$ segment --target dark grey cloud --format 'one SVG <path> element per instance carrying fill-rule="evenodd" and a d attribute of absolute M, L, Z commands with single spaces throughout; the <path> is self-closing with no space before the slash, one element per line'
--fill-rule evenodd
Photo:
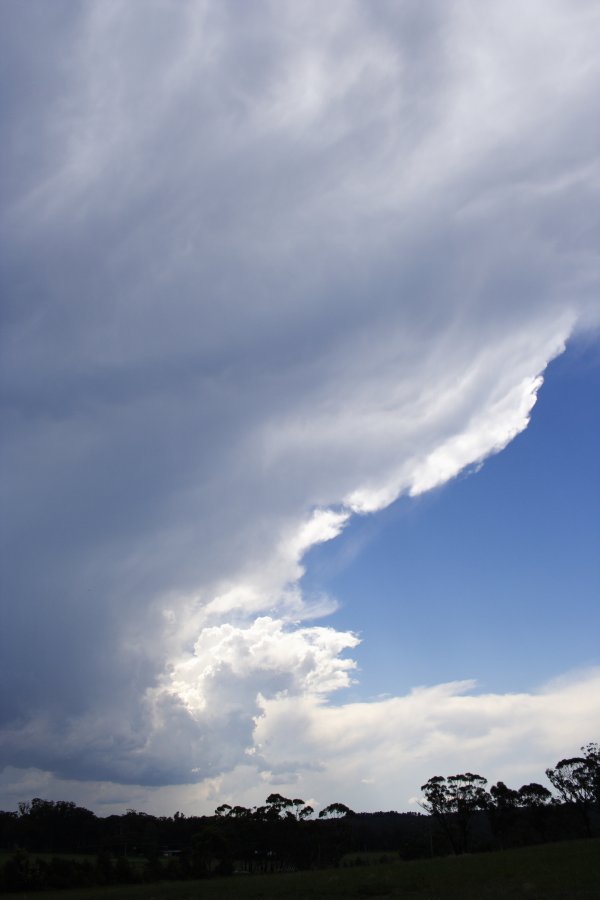
<path fill-rule="evenodd" d="M 512 3 L 493 5 L 487 21 L 473 4 L 319 3 L 1 3 L 4 76 L 0 100 L 8 138 L 2 147 L 2 486 L 4 555 L 0 758 L 75 777 L 152 784 L 193 780 L 234 765 L 251 743 L 259 695 L 311 690 L 333 670 L 346 677 L 335 639 L 311 663 L 303 655 L 236 675 L 218 665 L 205 707 L 191 686 L 204 670 L 195 645 L 202 627 L 232 625 L 261 647 L 264 639 L 250 624 L 265 611 L 288 622 L 307 613 L 293 588 L 299 572 L 298 531 L 317 507 L 376 509 L 404 491 L 423 490 L 500 447 L 525 425 L 540 373 L 577 324 L 597 321 L 600 127 L 592 114 L 600 77 L 595 51 L 593 3 L 553 3 L 539 26 Z M 225 695 L 245 698 L 226 711 Z M 316 674 L 309 683 L 298 676 L 304 666 Z"/>

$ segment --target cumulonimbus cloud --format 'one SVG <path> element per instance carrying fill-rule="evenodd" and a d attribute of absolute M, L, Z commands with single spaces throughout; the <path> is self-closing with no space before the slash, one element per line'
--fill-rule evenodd
<path fill-rule="evenodd" d="M 229 766 L 222 765 L 195 784 L 140 786 L 103 780 L 74 782 L 40 769 L 9 767 L 0 778 L 0 792 L 13 807 L 22 797 L 43 795 L 55 799 L 74 796 L 80 804 L 123 812 L 132 806 L 159 814 L 178 809 L 188 814 L 212 813 L 218 803 L 260 805 L 272 790 L 303 798 L 319 809 L 341 798 L 355 810 L 418 809 L 419 785 L 432 775 L 468 770 L 477 771 L 491 783 L 502 780 L 515 788 L 532 781 L 543 782 L 545 768 L 579 749 L 572 739 L 584 723 L 597 723 L 600 712 L 600 672 L 595 669 L 574 672 L 532 691 L 510 694 L 481 693 L 473 682 L 458 682 L 418 688 L 405 695 L 369 702 L 332 706 L 316 695 L 259 697 L 260 713 L 254 720 L 252 740 L 243 757 Z M 180 733 L 176 731 L 162 748 L 162 759 L 171 758 L 175 766 L 181 757 Z"/>
<path fill-rule="evenodd" d="M 10 67 L 3 107 L 11 138 L 3 148 L 3 274 L 6 306 L 3 346 L 3 505 L 11 511 L 6 544 L 8 610 L 3 635 L 2 761 L 56 771 L 60 776 L 157 785 L 213 778 L 246 760 L 264 703 L 322 695 L 348 682 L 353 636 L 306 623 L 332 604 L 309 605 L 298 589 L 306 549 L 339 533 L 351 515 L 377 511 L 399 496 L 426 491 L 501 449 L 527 425 L 545 367 L 576 328 L 590 328 L 598 319 L 599 127 L 590 115 L 600 82 L 595 4 L 556 2 L 522 4 L 497 3 L 482 17 L 476 3 L 400 5 L 258 3 L 143 4 L 119 2 L 2 7 Z"/>

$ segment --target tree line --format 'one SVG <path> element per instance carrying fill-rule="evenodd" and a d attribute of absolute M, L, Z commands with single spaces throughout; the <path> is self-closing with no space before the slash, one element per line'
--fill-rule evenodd
<path fill-rule="evenodd" d="M 429 856 L 500 849 L 545 841 L 594 836 L 600 832 L 600 744 L 590 743 L 581 748 L 581 755 L 561 760 L 545 772 L 553 790 L 535 782 L 514 789 L 500 781 L 488 788 L 486 778 L 470 772 L 447 776 L 432 776 L 422 787 L 421 812 L 400 813 L 394 812 L 356 813 L 343 803 L 331 803 L 318 814 L 304 800 L 271 793 L 263 804 L 252 808 L 221 804 L 212 816 L 154 816 L 131 809 L 124 814 L 101 817 L 71 802 L 39 799 L 19 804 L 17 812 L 0 812 L 0 848 L 13 853 L 0 868 L 0 892 L 205 877 L 243 872 L 273 872 L 362 863 L 364 852 L 390 853 L 407 860 Z"/>
<path fill-rule="evenodd" d="M 487 789 L 487 780 L 479 775 L 468 772 L 447 777 L 435 775 L 420 787 L 424 796 L 421 807 L 436 820 L 453 853 L 457 854 L 469 851 L 471 832 L 481 813 L 485 813 L 492 832 L 499 846 L 511 845 L 518 837 L 524 821 L 533 821 L 540 839 L 544 841 L 547 826 L 551 818 L 565 820 L 567 813 L 579 822 L 578 830 L 586 837 L 592 837 L 600 808 L 600 744 L 590 743 L 581 748 L 581 756 L 561 759 L 555 767 L 546 769 L 546 776 L 557 793 L 553 795 L 547 787 L 535 782 L 513 789 L 501 781 Z M 554 814 L 557 808 L 562 808 L 561 817 Z"/>

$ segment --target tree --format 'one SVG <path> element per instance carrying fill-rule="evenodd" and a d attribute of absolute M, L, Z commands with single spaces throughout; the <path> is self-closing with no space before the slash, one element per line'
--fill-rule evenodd
<path fill-rule="evenodd" d="M 555 805 L 556 801 L 549 790 L 540 784 L 534 782 L 522 786 L 518 791 L 519 801 L 519 806 L 523 809 L 526 819 L 543 842 L 547 837 L 549 817 L 549 808 Z"/>
<path fill-rule="evenodd" d="M 504 782 L 500 781 L 490 788 L 490 794 L 494 804 L 499 809 L 511 809 L 519 806 L 519 792 L 506 786 Z"/>
<path fill-rule="evenodd" d="M 31 802 L 19 802 L 19 828 L 25 844 L 29 849 L 37 851 L 58 852 L 74 849 L 79 850 L 84 849 L 94 840 L 97 822 L 94 813 L 69 801 L 50 801 L 35 797 Z"/>
<path fill-rule="evenodd" d="M 276 793 L 272 793 L 267 797 L 266 802 L 268 810 L 268 817 L 279 817 L 287 815 L 293 815 L 289 810 L 295 805 L 295 801 L 284 797 L 280 794 Z M 304 801 L 300 801 L 301 805 Z"/>
<path fill-rule="evenodd" d="M 348 807 L 341 803 L 332 803 L 319 812 L 319 818 L 341 818 L 354 815 L 353 811 Z"/>
<path fill-rule="evenodd" d="M 484 788 L 488 781 L 481 776 L 468 772 L 447 777 L 435 776 L 421 786 L 425 798 L 419 803 L 424 810 L 436 818 L 441 825 L 455 854 L 467 851 L 470 827 L 475 812 L 488 808 L 490 801 L 490 796 Z"/>
<path fill-rule="evenodd" d="M 559 761 L 555 767 L 546 770 L 546 775 L 556 790 L 564 803 L 573 805 L 581 814 L 587 836 L 591 836 L 591 823 L 590 812 L 592 807 L 600 805 L 600 746 L 596 743 L 589 743 L 581 748 L 583 755 L 579 757 L 566 758 Z"/>
<path fill-rule="evenodd" d="M 490 795 L 489 814 L 493 830 L 499 841 L 501 847 L 505 847 L 507 838 L 513 830 L 519 804 L 519 792 L 506 786 L 504 782 L 500 781 L 490 788 Z"/>
<path fill-rule="evenodd" d="M 314 808 L 308 804 L 297 810 L 297 817 L 299 821 L 303 821 L 309 818 L 314 814 Z"/>
<path fill-rule="evenodd" d="M 228 815 L 234 819 L 250 819 L 253 813 L 251 809 L 244 807 L 240 805 L 235 805 L 230 811 Z"/>
<path fill-rule="evenodd" d="M 311 806 L 306 804 L 304 800 L 299 798 L 292 799 L 293 813 L 297 821 L 303 821 L 313 814 L 314 810 Z"/>
<path fill-rule="evenodd" d="M 215 810 L 215 815 L 218 817 L 226 817 L 230 815 L 232 810 L 231 805 L 225 803 L 218 806 Z M 175 813 L 175 818 L 178 818 L 179 813 Z"/>
<path fill-rule="evenodd" d="M 518 805 L 523 807 L 532 808 L 539 808 L 551 805 L 552 801 L 552 796 L 550 791 L 543 786 L 537 783 L 532 783 L 521 786 L 518 791 Z"/>
<path fill-rule="evenodd" d="M 590 791 L 592 796 L 593 804 L 600 809 L 600 744 L 596 743 L 589 743 L 581 748 L 589 770 L 590 776 Z"/>
<path fill-rule="evenodd" d="M 201 876 L 209 874 L 220 864 L 229 859 L 229 849 L 227 841 L 221 830 L 213 826 L 208 825 L 198 832 L 192 835 L 191 846 L 192 871 L 195 876 Z"/>

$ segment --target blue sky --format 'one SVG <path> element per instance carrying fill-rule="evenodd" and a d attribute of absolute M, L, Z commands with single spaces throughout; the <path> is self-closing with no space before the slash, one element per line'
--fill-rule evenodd
<path fill-rule="evenodd" d="M 306 558 L 305 590 L 325 590 L 338 598 L 342 606 L 333 618 L 337 627 L 358 629 L 364 642 L 353 653 L 360 667 L 359 682 L 347 692 L 361 698 L 445 680 L 477 678 L 479 689 L 504 692 L 535 688 L 558 672 L 598 664 L 597 634 L 600 630 L 600 558 L 600 418 L 596 413 L 600 391 L 600 358 L 597 344 L 575 342 L 549 366 L 529 427 L 501 453 L 488 459 L 478 472 L 464 474 L 435 491 L 415 499 L 403 498 L 375 517 L 356 517 L 337 541 L 314 548 Z"/>
<path fill-rule="evenodd" d="M 316 809 L 338 800 L 358 809 L 411 808 L 419 785 L 436 772 L 481 771 L 492 780 L 523 784 L 600 731 L 600 662 L 596 646 L 598 468 L 598 335 L 600 331 L 600 56 L 600 16 L 596 0 L 518 0 L 435 2 L 164 0 L 0 0 L 0 108 L 6 137 L 0 149 L 0 355 L 2 599 L 0 637 L 0 805 L 8 809 L 33 796 L 74 800 L 99 811 L 210 812 L 223 801 L 254 806 L 273 791 L 302 797 Z"/>

